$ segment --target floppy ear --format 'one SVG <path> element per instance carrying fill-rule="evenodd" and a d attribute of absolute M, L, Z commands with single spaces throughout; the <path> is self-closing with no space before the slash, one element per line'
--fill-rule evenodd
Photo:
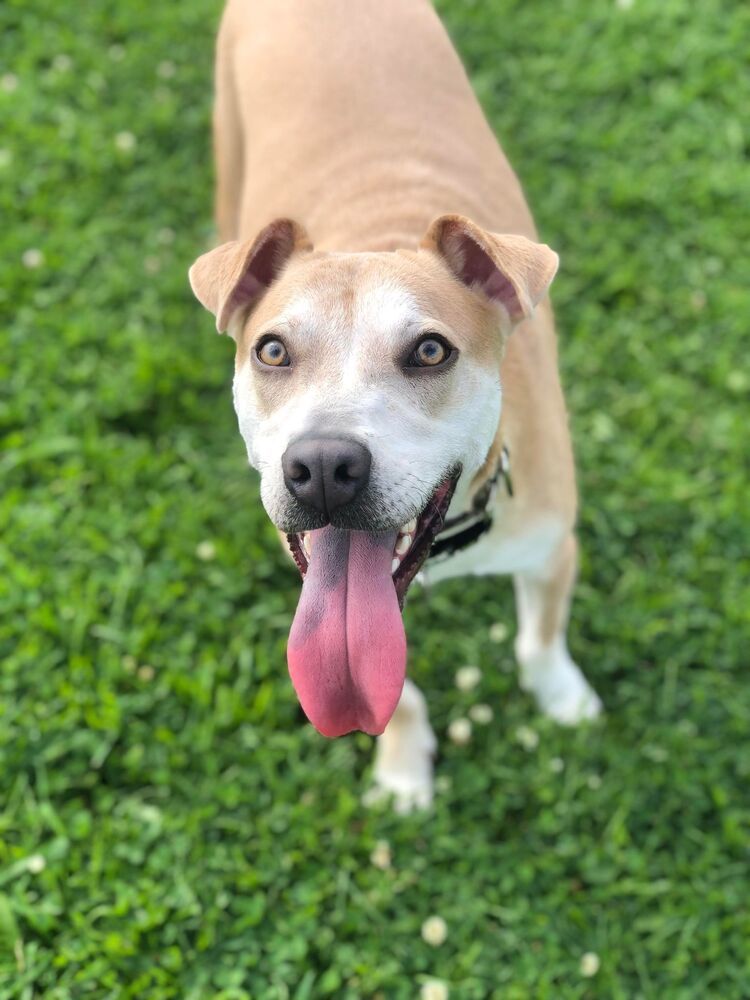
<path fill-rule="evenodd" d="M 559 260 L 557 254 L 544 244 L 539 244 L 519 235 L 501 235 L 485 231 L 468 219 L 458 215 L 446 215 L 438 218 L 431 224 L 420 246 L 441 255 L 458 280 L 504 307 L 514 323 L 531 316 L 534 308 L 545 295 L 557 270 Z"/>
<path fill-rule="evenodd" d="M 313 248 L 303 227 L 288 219 L 280 219 L 268 224 L 253 241 L 226 243 L 199 257 L 189 270 L 189 279 L 193 292 L 204 307 L 215 314 L 217 330 L 221 333 L 226 330 L 232 315 L 236 310 L 247 305 L 264 293 L 294 252 Z"/>

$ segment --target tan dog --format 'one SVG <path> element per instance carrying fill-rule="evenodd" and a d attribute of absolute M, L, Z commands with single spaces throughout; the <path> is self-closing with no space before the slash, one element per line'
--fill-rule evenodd
<path fill-rule="evenodd" d="M 230 0 L 220 29 L 216 72 L 215 145 L 218 177 L 217 218 L 222 245 L 198 259 L 189 275 L 195 294 L 237 342 L 234 402 L 251 464 L 260 470 L 263 505 L 288 542 L 305 581 L 288 649 L 290 673 L 307 716 L 327 736 L 359 729 L 380 735 L 375 771 L 378 786 L 395 793 L 400 808 L 431 801 L 434 740 L 421 694 L 405 677 L 406 645 L 399 605 L 434 543 L 453 524 L 455 555 L 425 569 L 431 580 L 466 573 L 513 573 L 519 614 L 517 648 L 522 687 L 533 692 L 543 711 L 566 724 L 595 716 L 601 704 L 566 651 L 565 629 L 576 566 L 576 490 L 565 408 L 558 378 L 553 314 L 546 295 L 558 257 L 538 239 L 521 190 L 480 109 L 456 54 L 428 0 Z M 513 494 L 499 464 L 511 455 Z"/>

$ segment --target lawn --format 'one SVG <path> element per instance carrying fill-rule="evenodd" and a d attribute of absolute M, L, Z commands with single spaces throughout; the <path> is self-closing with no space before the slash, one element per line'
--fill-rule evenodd
<path fill-rule="evenodd" d="M 363 805 L 373 746 L 365 735 L 327 742 L 302 720 L 285 666 L 285 639 L 299 588 L 260 506 L 230 405 L 231 346 L 189 294 L 186 267 L 212 241 L 209 115 L 216 0 L 70 4 L 6 0 L 0 13 L 0 212 L 3 217 L 0 301 L 0 998 L 194 1000 L 439 997 L 438 979 L 460 1000 L 548 998 L 747 998 L 750 994 L 750 685 L 750 528 L 747 499 L 750 192 L 748 141 L 750 7 L 730 0 L 537 0 L 442 0 L 439 5 L 494 126 L 525 184 L 543 236 L 562 256 L 554 297 L 580 474 L 583 563 L 570 645 L 608 707 L 602 723 L 570 732 L 543 720 L 517 686 L 512 662 L 513 608 L 508 581 L 457 581 L 412 597 L 406 611 L 411 673 L 425 689 L 442 750 L 434 811 L 405 817 Z M 459 747 L 447 738 L 448 725 L 476 703 L 491 704 L 495 718 Z M 481 667 L 482 681 L 471 693 L 455 687 L 455 671 L 466 663 Z M 435 915 L 448 925 L 442 945 L 423 940 L 421 926 Z"/>

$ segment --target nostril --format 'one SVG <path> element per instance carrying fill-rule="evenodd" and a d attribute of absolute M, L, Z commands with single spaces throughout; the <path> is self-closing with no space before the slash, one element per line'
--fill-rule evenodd
<path fill-rule="evenodd" d="M 307 482 L 311 479 L 311 473 L 309 468 L 304 464 L 297 462 L 292 465 L 289 475 L 292 481 L 297 484 L 301 485 Z"/>
<path fill-rule="evenodd" d="M 334 480 L 343 484 L 347 484 L 353 481 L 355 481 L 358 477 L 355 470 L 353 475 L 347 463 L 341 463 L 336 468 L 334 472 Z"/>

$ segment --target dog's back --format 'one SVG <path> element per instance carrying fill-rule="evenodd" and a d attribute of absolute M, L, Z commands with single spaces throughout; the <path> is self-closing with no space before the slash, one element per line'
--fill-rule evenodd
<path fill-rule="evenodd" d="M 319 249 L 356 251 L 415 247 L 432 218 L 444 212 L 463 213 L 490 229 L 536 236 L 520 187 L 484 117 L 452 45 L 429 0 L 229 0 L 219 37 L 216 125 L 220 178 L 218 214 L 224 238 L 251 234 L 277 215 L 303 219 Z"/>

